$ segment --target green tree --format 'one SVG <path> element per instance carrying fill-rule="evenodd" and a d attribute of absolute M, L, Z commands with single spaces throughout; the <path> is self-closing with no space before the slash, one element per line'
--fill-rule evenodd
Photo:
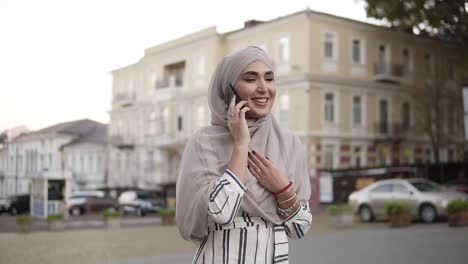
<path fill-rule="evenodd" d="M 366 8 L 367 16 L 386 21 L 390 26 L 399 28 L 405 31 L 420 35 L 426 35 L 456 42 L 463 46 L 468 47 L 468 0 L 361 0 L 367 3 Z"/>

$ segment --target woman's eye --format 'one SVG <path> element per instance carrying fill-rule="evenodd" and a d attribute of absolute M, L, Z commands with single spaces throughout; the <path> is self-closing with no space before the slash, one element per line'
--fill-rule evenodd
<path fill-rule="evenodd" d="M 274 78 L 266 78 L 266 81 L 270 82 L 274 81 Z"/>
<path fill-rule="evenodd" d="M 253 82 L 256 80 L 252 78 L 246 78 L 245 81 L 249 82 Z"/>

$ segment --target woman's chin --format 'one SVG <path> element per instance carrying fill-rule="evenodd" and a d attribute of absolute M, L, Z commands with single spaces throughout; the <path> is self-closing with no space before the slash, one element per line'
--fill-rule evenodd
<path fill-rule="evenodd" d="M 252 111 L 250 111 L 247 113 L 246 114 L 246 119 L 259 119 L 264 117 L 268 115 L 269 112 L 264 111 L 260 112 L 255 112 L 249 113 L 250 112 Z"/>

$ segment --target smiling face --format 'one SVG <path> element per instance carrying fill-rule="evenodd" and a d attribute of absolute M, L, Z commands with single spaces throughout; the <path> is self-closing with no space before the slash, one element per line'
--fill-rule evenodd
<path fill-rule="evenodd" d="M 244 69 L 238 81 L 236 82 L 235 87 L 236 91 L 241 99 L 247 101 L 247 105 L 251 110 L 246 113 L 246 118 L 251 119 L 258 119 L 266 116 L 270 112 L 274 102 L 276 94 L 276 88 L 274 82 L 274 74 L 270 68 L 269 68 L 263 63 L 259 61 L 254 61 Z"/>

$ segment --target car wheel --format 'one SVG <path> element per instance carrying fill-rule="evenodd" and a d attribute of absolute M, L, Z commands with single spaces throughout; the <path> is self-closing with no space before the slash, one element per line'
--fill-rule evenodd
<path fill-rule="evenodd" d="M 419 215 L 421 220 L 426 223 L 430 223 L 435 221 L 437 217 L 437 212 L 433 205 L 425 204 L 420 208 Z"/>
<path fill-rule="evenodd" d="M 370 207 L 366 205 L 364 205 L 360 207 L 359 211 L 359 215 L 362 222 L 371 222 L 374 220 L 374 216 L 372 211 Z"/>
<path fill-rule="evenodd" d="M 141 208 L 137 208 L 136 213 L 138 216 L 144 216 L 144 213 L 142 209 Z"/>
<path fill-rule="evenodd" d="M 82 213 L 80 208 L 76 207 L 72 208 L 70 211 L 71 215 L 76 216 L 80 216 Z"/>

